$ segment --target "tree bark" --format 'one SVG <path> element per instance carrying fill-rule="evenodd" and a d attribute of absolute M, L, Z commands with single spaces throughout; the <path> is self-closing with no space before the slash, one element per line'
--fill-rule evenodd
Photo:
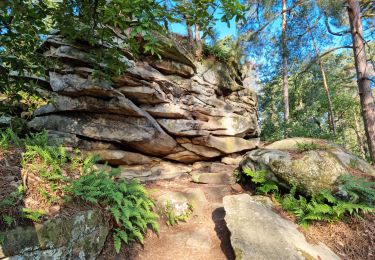
<path fill-rule="evenodd" d="M 333 107 L 329 90 L 324 69 L 322 59 L 321 61 L 320 53 L 313 34 L 311 30 L 311 28 L 307 18 L 305 18 L 308 28 L 308 30 L 312 40 L 313 46 L 317 60 L 319 65 L 322 78 L 324 91 L 325 91 L 328 103 L 328 110 L 329 117 L 330 127 L 333 133 L 336 135 L 336 127 Z"/>
<path fill-rule="evenodd" d="M 191 27 L 191 25 L 189 21 L 189 16 L 185 15 L 184 18 L 186 22 L 186 25 L 188 37 L 189 42 L 191 45 L 194 41 L 193 33 Z"/>
<path fill-rule="evenodd" d="M 363 33 L 361 20 L 360 7 L 358 0 L 347 0 L 347 9 L 349 17 L 353 46 L 353 50 L 356 70 L 358 87 L 362 113 L 367 140 L 370 156 L 374 164 L 375 161 L 375 108 L 374 99 L 372 95 L 370 86 L 369 73 L 370 67 L 367 63 L 365 48 L 365 42 L 363 38 Z"/>
<path fill-rule="evenodd" d="M 196 50 L 195 55 L 197 60 L 199 60 L 200 59 L 202 55 L 203 49 L 202 41 L 200 35 L 200 29 L 198 24 L 195 24 L 195 34 Z"/>
<path fill-rule="evenodd" d="M 286 32 L 287 24 L 287 13 L 286 0 L 282 0 L 282 13 L 283 11 L 282 20 L 282 49 L 283 71 L 283 90 L 284 112 L 284 122 L 288 124 L 289 118 L 289 96 L 288 75 L 288 61 Z"/>
<path fill-rule="evenodd" d="M 362 157 L 365 158 L 366 156 L 366 142 L 365 142 L 363 134 L 361 132 L 360 122 L 359 119 L 356 114 L 354 114 L 355 130 L 356 135 L 357 139 L 357 143 Z"/>

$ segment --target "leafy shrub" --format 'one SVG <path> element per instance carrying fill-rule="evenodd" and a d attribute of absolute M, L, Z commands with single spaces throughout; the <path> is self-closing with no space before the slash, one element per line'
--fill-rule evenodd
<path fill-rule="evenodd" d="M 244 56 L 244 51 L 242 46 L 240 45 L 238 40 L 234 39 L 230 36 L 228 36 L 210 45 L 204 43 L 203 50 L 203 54 L 207 57 L 211 56 L 215 57 L 219 61 L 224 62 L 231 67 L 238 68 L 241 60 Z"/>
<path fill-rule="evenodd" d="M 149 224 L 154 231 L 158 231 L 157 221 L 158 215 L 152 212 L 153 202 L 149 197 L 144 187 L 136 181 L 127 182 L 123 180 L 114 181 L 114 177 L 119 173 L 113 170 L 110 174 L 103 171 L 92 171 L 83 175 L 78 179 L 73 181 L 71 185 L 67 188 L 73 196 L 92 203 L 97 204 L 109 210 L 115 221 L 115 226 L 113 235 L 116 252 L 119 252 L 121 248 L 121 241 L 128 243 L 136 240 L 143 243 L 143 235 L 146 231 Z"/>
<path fill-rule="evenodd" d="M 35 146 L 46 147 L 48 144 L 48 136 L 46 131 L 41 132 L 39 133 L 26 135 L 25 138 L 20 138 L 16 132 L 11 128 L 6 129 L 0 133 L 0 148 L 6 149 L 10 147 L 11 146 L 20 147 L 29 146 Z"/>

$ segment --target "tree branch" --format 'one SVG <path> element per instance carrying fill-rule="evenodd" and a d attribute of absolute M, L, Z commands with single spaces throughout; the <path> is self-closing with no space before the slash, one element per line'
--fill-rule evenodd
<path fill-rule="evenodd" d="M 247 41 L 251 39 L 257 34 L 262 31 L 268 26 L 275 20 L 284 13 L 287 12 L 288 12 L 300 5 L 306 2 L 308 0 L 301 0 L 297 2 L 294 5 L 287 9 L 282 11 L 276 15 L 276 16 L 261 27 L 259 29 L 252 33 L 247 36 L 244 40 Z"/>
<path fill-rule="evenodd" d="M 335 51 L 339 49 L 351 49 L 354 47 L 351 45 L 344 45 L 346 46 L 341 46 L 333 48 L 321 54 L 320 57 L 322 57 L 329 54 L 330 53 Z"/>
<path fill-rule="evenodd" d="M 348 46 L 341 46 L 333 48 L 319 55 L 319 58 L 321 58 L 330 53 L 335 51 L 339 49 L 350 48 L 350 49 L 354 48 L 350 45 L 346 45 Z M 308 70 L 314 62 L 315 63 L 318 59 L 318 57 L 314 57 L 308 64 L 303 71 L 302 71 L 298 74 L 300 75 L 308 71 Z"/>
<path fill-rule="evenodd" d="M 325 24 L 327 29 L 330 34 L 337 36 L 343 36 L 351 32 L 350 31 L 349 29 L 344 31 L 338 32 L 336 32 L 332 31 L 327 14 L 325 12 Z"/>

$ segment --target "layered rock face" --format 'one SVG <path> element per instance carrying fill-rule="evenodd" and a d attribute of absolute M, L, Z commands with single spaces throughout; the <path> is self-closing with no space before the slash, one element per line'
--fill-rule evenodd
<path fill-rule="evenodd" d="M 76 147 L 99 154 L 103 160 L 115 165 L 121 165 L 131 177 L 141 174 L 149 176 L 161 176 L 160 171 L 171 169 L 169 177 L 180 171 L 186 172 L 184 164 L 189 164 L 199 161 L 220 159 L 230 154 L 242 152 L 253 149 L 258 146 L 257 97 L 245 75 L 241 76 L 223 64 L 211 59 L 195 62 L 191 54 L 178 44 L 164 43 L 161 52 L 162 59 L 142 56 L 136 61 L 124 56 L 123 61 L 128 67 L 124 74 L 110 82 L 94 78 L 94 65 L 105 68 L 106 64 L 97 63 L 87 51 L 88 47 L 78 44 L 69 44 L 57 35 L 48 37 L 44 45 L 45 55 L 53 60 L 59 61 L 59 65 L 49 71 L 48 82 L 52 91 L 53 101 L 35 111 L 35 117 L 28 125 L 35 130 L 48 129 L 51 137 L 68 146 Z"/>

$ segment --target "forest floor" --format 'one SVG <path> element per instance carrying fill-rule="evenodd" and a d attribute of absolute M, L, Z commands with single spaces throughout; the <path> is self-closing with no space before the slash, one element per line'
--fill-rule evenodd
<path fill-rule="evenodd" d="M 199 184 L 191 182 L 190 178 L 185 177 L 170 181 L 158 181 L 146 185 L 154 199 L 162 194 L 173 191 L 182 192 L 194 191 L 204 195 L 195 207 L 193 212 L 187 222 L 181 222 L 174 226 L 167 226 L 165 219 L 159 219 L 160 231 L 158 235 L 150 231 L 146 235 L 144 245 L 135 244 L 128 246 L 123 246 L 122 252 L 118 255 L 114 254 L 113 243 L 110 236 L 99 258 L 103 259 L 166 260 L 171 259 L 175 260 L 200 259 L 234 259 L 234 253 L 230 243 L 230 233 L 224 220 L 225 214 L 222 202 L 224 196 L 246 192 L 237 185 L 223 184 Z M 344 221 L 333 223 L 313 223 L 308 230 L 300 229 L 309 241 L 314 243 L 323 242 L 343 259 L 363 260 L 375 258 L 375 215 L 366 215 L 363 220 L 356 218 L 348 218 Z M 21 149 L 11 149 L 5 152 L 0 152 L 0 201 L 16 190 L 17 186 L 23 182 L 21 172 Z M 16 202 L 7 214 L 17 216 L 15 209 L 26 206 L 31 207 L 42 206 L 47 218 L 52 217 L 58 212 L 58 216 L 71 214 L 78 210 L 84 209 L 88 205 L 76 205 L 72 207 L 66 205 L 62 208 L 55 204 L 50 207 L 37 189 L 32 187 L 43 187 L 41 180 L 29 174 L 28 180 L 32 181 L 24 199 Z M 279 208 L 274 209 L 284 217 L 294 221 L 292 217 Z M 30 221 L 14 218 L 18 225 L 29 225 Z"/>
<path fill-rule="evenodd" d="M 222 202 L 224 196 L 246 192 L 251 193 L 243 190 L 237 185 L 228 185 L 198 184 L 192 182 L 187 178 L 170 181 L 161 181 L 147 185 L 155 197 L 165 192 L 174 191 L 182 192 L 193 189 L 199 189 L 203 191 L 207 200 L 204 204 L 195 209 L 192 217 L 186 222 L 181 222 L 175 226 L 168 226 L 162 218 L 159 222 L 160 228 L 159 236 L 150 232 L 145 236 L 145 242 L 143 246 L 138 245 L 126 248 L 120 255 L 115 255 L 110 242 L 102 253 L 101 259 L 163 260 L 187 260 L 236 259 L 230 243 L 230 232 L 227 227 L 224 219 L 225 213 Z M 331 223 L 316 222 L 307 229 L 299 228 L 310 243 L 324 243 L 342 259 L 365 260 L 375 259 L 375 215 L 365 215 L 363 220 L 351 217 L 339 222 Z M 279 207 L 274 207 L 275 212 L 287 219 L 296 222 L 294 218 Z"/>

